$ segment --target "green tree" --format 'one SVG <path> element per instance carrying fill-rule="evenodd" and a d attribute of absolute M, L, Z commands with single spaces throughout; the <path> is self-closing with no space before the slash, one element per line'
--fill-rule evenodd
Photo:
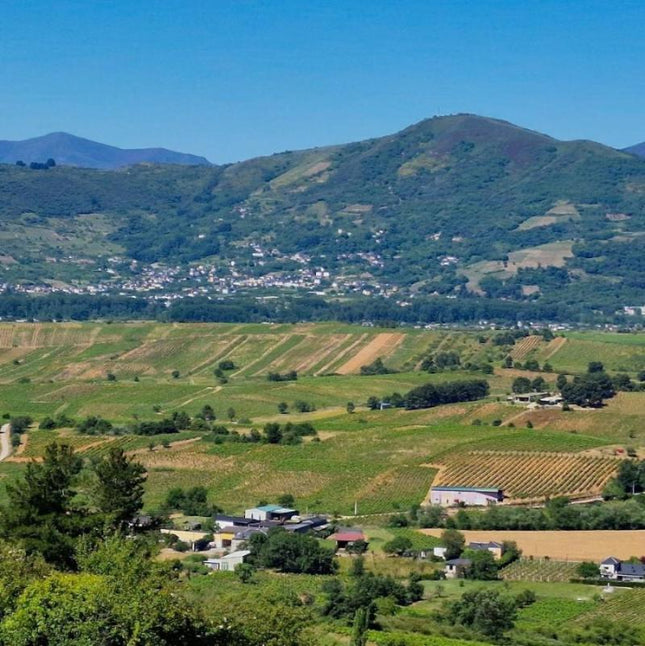
<path fill-rule="evenodd" d="M 459 557 L 464 550 L 465 542 L 464 536 L 458 531 L 454 529 L 447 529 L 442 532 L 440 540 L 443 546 L 446 547 L 445 557 L 447 561 Z"/>
<path fill-rule="evenodd" d="M 598 578 L 600 574 L 599 566 L 596 563 L 588 561 L 584 561 L 577 566 L 576 571 L 578 575 L 582 578 Z"/>
<path fill-rule="evenodd" d="M 295 499 L 293 495 L 288 493 L 285 493 L 278 497 L 278 503 L 284 507 L 288 508 L 292 508 L 295 504 Z"/>
<path fill-rule="evenodd" d="M 496 580 L 498 577 L 498 565 L 495 561 L 493 554 L 487 550 L 466 550 L 464 557 L 470 559 L 471 563 L 466 572 L 466 577 L 471 579 L 482 580 Z"/>
<path fill-rule="evenodd" d="M 352 402 L 348 402 L 346 406 L 346 409 L 347 413 L 351 414 L 354 413 L 355 409 L 355 404 Z"/>
<path fill-rule="evenodd" d="M 122 448 L 116 447 L 111 449 L 106 457 L 98 462 L 94 467 L 97 482 L 94 493 L 95 504 L 99 512 L 104 514 L 110 518 L 112 523 L 117 526 L 132 518 L 143 507 L 144 484 L 146 480 L 146 471 L 142 464 L 126 456 Z"/>
<path fill-rule="evenodd" d="M 517 615 L 517 608 L 514 599 L 502 596 L 498 590 L 492 589 L 480 589 L 464 593 L 460 599 L 452 602 L 446 607 L 447 619 L 451 624 L 458 624 L 474 630 L 494 640 L 501 640 L 505 632 L 513 628 L 515 619 Z"/>
<path fill-rule="evenodd" d="M 527 393 L 531 391 L 531 380 L 526 377 L 516 377 L 512 383 L 512 392 L 518 394 Z"/>
<path fill-rule="evenodd" d="M 383 545 L 383 551 L 388 554 L 393 554 L 401 556 L 408 551 L 411 550 L 413 545 L 410 538 L 402 536 L 395 536 L 394 538 Z"/>
<path fill-rule="evenodd" d="M 280 414 L 284 414 L 288 413 L 288 404 L 285 402 L 279 402 L 277 406 L 278 411 Z"/>
<path fill-rule="evenodd" d="M 71 567 L 75 538 L 84 531 L 83 514 L 71 504 L 76 493 L 73 486 L 82 466 L 81 460 L 68 445 L 53 443 L 46 447 L 42 463 L 31 462 L 27 466 L 23 477 L 14 484 L 7 485 L 8 503 L 1 516 L 1 533 L 4 538 L 20 541 L 28 553 L 39 552 L 49 562 L 66 567 Z"/>
<path fill-rule="evenodd" d="M 563 374 L 558 374 L 557 378 L 556 379 L 556 388 L 561 391 L 567 384 L 567 377 Z"/>
<path fill-rule="evenodd" d="M 350 646 L 366 646 L 367 642 L 367 631 L 369 627 L 369 613 L 368 609 L 364 607 L 361 607 L 357 609 L 354 617 L 352 635 L 350 643 Z"/>

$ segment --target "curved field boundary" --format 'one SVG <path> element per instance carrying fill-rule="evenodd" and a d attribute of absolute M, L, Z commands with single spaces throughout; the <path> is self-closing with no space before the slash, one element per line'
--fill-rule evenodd
<path fill-rule="evenodd" d="M 546 349 L 546 353 L 544 356 L 544 360 L 549 360 L 565 345 L 567 341 L 567 337 L 556 337 L 550 341 Z"/>
<path fill-rule="evenodd" d="M 345 375 L 359 372 L 362 366 L 370 364 L 378 357 L 391 354 L 394 350 L 403 340 L 405 334 L 399 333 L 379 333 L 352 358 L 335 371 L 342 375 Z"/>

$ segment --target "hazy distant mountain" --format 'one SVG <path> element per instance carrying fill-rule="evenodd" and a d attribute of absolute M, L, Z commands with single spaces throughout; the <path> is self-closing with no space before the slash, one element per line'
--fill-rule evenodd
<path fill-rule="evenodd" d="M 209 161 L 202 157 L 173 151 L 162 148 L 122 149 L 75 136 L 64 132 L 59 132 L 21 141 L 0 141 L 0 163 L 14 163 L 19 160 L 28 164 L 32 162 L 44 162 L 49 158 L 53 158 L 57 164 L 100 169 L 113 169 L 137 163 L 175 164 L 188 165 L 209 165 Z"/>
<path fill-rule="evenodd" d="M 644 142 L 625 148 L 625 151 L 636 155 L 641 157 L 645 157 L 645 142 Z"/>

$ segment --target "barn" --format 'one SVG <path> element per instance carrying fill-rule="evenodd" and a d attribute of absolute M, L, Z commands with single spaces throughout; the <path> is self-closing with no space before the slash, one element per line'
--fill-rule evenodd
<path fill-rule="evenodd" d="M 496 504 L 503 501 L 503 490 L 499 488 L 456 487 L 455 487 L 432 487 L 430 494 L 430 500 L 431 504 L 446 507 L 457 505 L 480 506 L 487 506 Z"/>

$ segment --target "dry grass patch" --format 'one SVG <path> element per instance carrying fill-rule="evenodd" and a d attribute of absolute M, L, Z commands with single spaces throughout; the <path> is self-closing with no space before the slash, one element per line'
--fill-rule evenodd
<path fill-rule="evenodd" d="M 379 333 L 364 347 L 353 357 L 336 370 L 340 375 L 345 375 L 359 372 L 361 367 L 369 364 L 380 357 L 386 357 L 393 352 L 396 348 L 403 340 L 405 334 L 399 333 Z"/>
<path fill-rule="evenodd" d="M 524 557 L 548 557 L 552 559 L 580 561 L 587 560 L 599 561 L 611 555 L 621 559 L 627 559 L 634 555 L 641 555 L 645 545 L 645 530 L 627 530 L 617 531 L 607 530 L 573 531 L 495 531 L 463 530 L 466 542 L 505 541 L 516 541 Z M 417 530 L 427 535 L 440 537 L 443 530 L 434 528 Z"/>

